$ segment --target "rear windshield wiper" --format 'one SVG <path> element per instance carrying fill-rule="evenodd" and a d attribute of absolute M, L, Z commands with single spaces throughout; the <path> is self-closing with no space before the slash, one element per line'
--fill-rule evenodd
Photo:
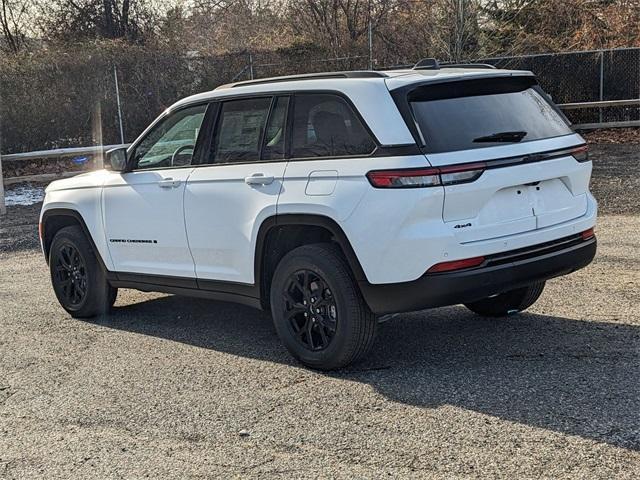
<path fill-rule="evenodd" d="M 473 142 L 520 142 L 528 133 L 524 131 L 507 131 L 505 132 L 500 132 L 485 136 L 480 137 L 473 139 Z"/>

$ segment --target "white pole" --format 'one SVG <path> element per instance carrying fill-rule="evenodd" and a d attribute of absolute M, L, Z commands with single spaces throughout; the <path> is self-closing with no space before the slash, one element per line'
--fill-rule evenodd
<path fill-rule="evenodd" d="M 120 98 L 118 81 L 117 70 L 116 66 L 114 64 L 114 70 L 115 88 L 116 92 L 117 104 L 119 123 L 120 134 L 121 144 L 125 143 L 124 137 L 123 126 L 121 106 Z"/>

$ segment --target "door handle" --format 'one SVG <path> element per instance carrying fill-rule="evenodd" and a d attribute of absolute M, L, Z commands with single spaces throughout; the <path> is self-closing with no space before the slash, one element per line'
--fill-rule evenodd
<path fill-rule="evenodd" d="M 175 180 L 172 178 L 162 178 L 158 183 L 158 185 L 162 188 L 174 188 L 178 187 L 181 183 L 181 181 L 179 180 Z"/>
<path fill-rule="evenodd" d="M 266 176 L 262 173 L 256 173 L 244 178 L 246 185 L 266 185 L 271 184 L 274 180 L 274 176 Z"/>

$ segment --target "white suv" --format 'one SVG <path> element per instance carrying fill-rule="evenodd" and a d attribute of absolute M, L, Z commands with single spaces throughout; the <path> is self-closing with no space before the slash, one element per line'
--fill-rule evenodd
<path fill-rule="evenodd" d="M 546 280 L 587 266 L 596 253 L 596 203 L 588 188 L 592 167 L 585 143 L 529 73 L 463 65 L 440 68 L 435 62 L 423 62 L 412 69 L 382 72 L 368 71 L 302 75 L 236 83 L 181 100 L 164 112 L 129 148 L 107 152 L 109 168 L 52 183 L 47 190 L 40 222 L 41 245 L 49 264 L 55 293 L 63 307 L 75 318 L 103 314 L 114 304 L 117 288 L 131 288 L 231 301 L 271 310 L 277 332 L 291 354 L 307 366 L 324 369 L 340 368 L 362 357 L 371 346 L 381 315 L 462 303 L 481 316 L 500 316 L 525 309 L 538 300 Z"/>

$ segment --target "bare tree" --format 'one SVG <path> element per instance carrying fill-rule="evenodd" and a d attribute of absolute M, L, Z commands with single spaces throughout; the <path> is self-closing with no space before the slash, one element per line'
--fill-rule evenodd
<path fill-rule="evenodd" d="M 288 16 L 293 20 L 293 29 L 299 36 L 322 46 L 331 52 L 336 57 L 344 55 L 350 52 L 362 51 L 370 26 L 375 31 L 381 23 L 385 21 L 397 0 L 304 0 L 289 2 Z"/>
<path fill-rule="evenodd" d="M 2 43 L 4 50 L 14 53 L 18 53 L 24 45 L 26 40 L 26 29 L 25 20 L 30 12 L 31 0 L 0 0 L 0 27 L 2 35 Z"/>
<path fill-rule="evenodd" d="M 479 34 L 478 15 L 480 8 L 480 0 L 440 0 L 436 5 L 437 22 L 434 40 L 445 58 L 455 61 L 459 61 L 476 55 L 479 47 Z"/>
<path fill-rule="evenodd" d="M 640 0 L 487 0 L 482 5 L 482 22 L 483 50 L 489 55 L 498 53 L 502 55 L 537 53 L 552 51 L 609 48 L 640 45 Z"/>
<path fill-rule="evenodd" d="M 50 0 L 45 8 L 45 35 L 53 38 L 76 41 L 88 38 L 95 38 L 116 39 L 123 38 L 135 41 L 142 39 L 146 30 L 151 28 L 153 17 L 153 10 L 149 0 Z"/>

